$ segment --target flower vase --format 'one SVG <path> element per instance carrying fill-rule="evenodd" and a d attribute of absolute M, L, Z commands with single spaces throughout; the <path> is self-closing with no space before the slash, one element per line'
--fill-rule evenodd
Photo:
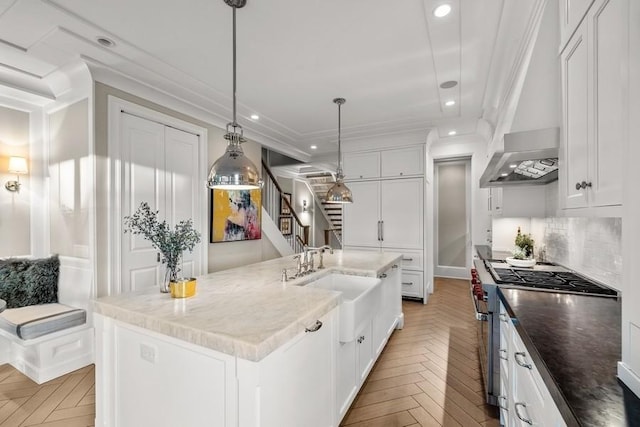
<path fill-rule="evenodd" d="M 160 292 L 163 293 L 169 293 L 170 291 L 170 284 L 172 275 L 172 271 L 168 268 L 165 273 L 164 280 L 161 280 L 160 285 Z"/>

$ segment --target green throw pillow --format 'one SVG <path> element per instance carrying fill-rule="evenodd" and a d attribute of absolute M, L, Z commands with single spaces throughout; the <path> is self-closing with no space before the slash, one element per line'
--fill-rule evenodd
<path fill-rule="evenodd" d="M 58 302 L 57 292 L 59 269 L 60 263 L 57 255 L 48 258 L 40 259 L 10 259 L 0 260 L 0 299 L 6 300 L 7 308 L 15 308 L 27 306 Z"/>

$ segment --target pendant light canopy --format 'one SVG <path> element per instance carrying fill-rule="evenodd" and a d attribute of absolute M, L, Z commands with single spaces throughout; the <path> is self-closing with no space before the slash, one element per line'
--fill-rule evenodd
<path fill-rule="evenodd" d="M 338 105 L 338 166 L 336 172 L 336 183 L 328 190 L 326 198 L 326 203 L 352 203 L 353 199 L 351 191 L 343 183 L 344 176 L 341 165 L 341 106 L 347 101 L 343 98 L 336 98 L 332 101 Z"/>
<path fill-rule="evenodd" d="M 216 160 L 212 166 L 208 175 L 207 186 L 211 188 L 231 190 L 239 190 L 256 189 L 261 188 L 262 184 L 258 171 L 255 165 L 245 156 L 240 144 L 246 141 L 243 135 L 243 128 L 237 123 L 236 116 L 236 9 L 246 6 L 246 0 L 224 0 L 233 10 L 233 121 L 227 124 L 224 138 L 228 141 L 228 145 L 223 156 Z"/>

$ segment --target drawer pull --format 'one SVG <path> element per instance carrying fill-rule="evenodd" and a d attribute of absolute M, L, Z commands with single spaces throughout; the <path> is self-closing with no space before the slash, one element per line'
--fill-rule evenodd
<path fill-rule="evenodd" d="M 522 367 L 532 370 L 532 365 L 528 363 L 526 363 L 526 354 L 523 352 L 516 352 L 515 351 L 514 356 L 516 363 Z M 523 361 L 520 360 L 519 357 L 521 357 L 525 360 Z"/>
<path fill-rule="evenodd" d="M 307 333 L 319 331 L 318 330 L 322 327 L 323 323 L 319 320 L 317 320 L 314 325 L 309 328 L 305 328 L 305 332 Z"/>
<path fill-rule="evenodd" d="M 500 359 L 504 360 L 508 360 L 507 351 L 506 349 L 501 349 L 499 350 L 500 354 Z"/>
<path fill-rule="evenodd" d="M 410 286 L 414 284 L 413 282 L 402 282 L 402 285 L 405 285 Z"/>
<path fill-rule="evenodd" d="M 365 336 L 360 336 L 357 341 L 358 343 L 362 343 L 365 339 Z"/>
<path fill-rule="evenodd" d="M 398 267 L 397 263 L 396 265 L 395 263 L 392 267 L 393 269 L 397 269 Z"/>
<path fill-rule="evenodd" d="M 526 404 L 520 402 L 516 402 L 514 406 L 516 415 L 519 419 L 527 424 L 531 425 L 533 424 L 531 420 L 527 418 L 524 417 L 520 414 L 519 407 L 525 408 L 526 410 Z"/>
<path fill-rule="evenodd" d="M 386 278 L 388 277 L 386 273 L 383 273 L 378 276 L 380 278 Z"/>
<path fill-rule="evenodd" d="M 413 258 L 404 258 L 401 260 L 406 261 L 413 261 Z"/>
<path fill-rule="evenodd" d="M 500 313 L 499 316 L 501 321 L 507 323 L 508 321 L 508 315 L 507 317 L 506 313 Z"/>
<path fill-rule="evenodd" d="M 499 396 L 498 397 L 498 405 L 502 410 L 507 411 L 508 411 L 507 402 L 507 396 L 501 395 Z"/>

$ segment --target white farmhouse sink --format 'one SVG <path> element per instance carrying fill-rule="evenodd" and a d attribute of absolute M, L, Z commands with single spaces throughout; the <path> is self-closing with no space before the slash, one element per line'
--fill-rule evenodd
<path fill-rule="evenodd" d="M 342 300 L 339 311 L 339 333 L 341 342 L 350 342 L 356 338 L 356 333 L 362 324 L 372 318 L 379 306 L 381 295 L 381 280 L 377 278 L 332 273 L 317 280 L 309 283 L 305 286 L 315 287 L 342 292 Z"/>

